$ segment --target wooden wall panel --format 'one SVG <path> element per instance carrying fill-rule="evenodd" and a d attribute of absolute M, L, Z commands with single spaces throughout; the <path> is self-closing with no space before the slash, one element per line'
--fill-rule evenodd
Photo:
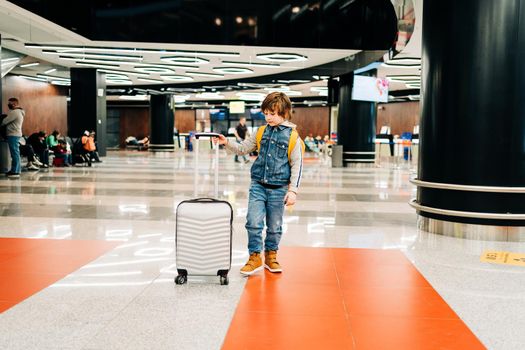
<path fill-rule="evenodd" d="M 404 132 L 412 132 L 415 125 L 419 125 L 419 102 L 402 102 L 398 103 L 378 104 L 377 117 L 377 132 L 379 133 L 381 126 L 390 126 L 392 135 L 400 135 Z"/>
<path fill-rule="evenodd" d="M 175 109 L 175 128 L 181 133 L 187 133 L 191 131 L 195 130 L 195 110 L 191 109 Z"/>
<path fill-rule="evenodd" d="M 68 90 L 67 88 L 46 83 L 26 79 L 16 76 L 8 75 L 3 79 L 2 100 L 2 110 L 5 114 L 7 110 L 7 100 L 11 97 L 15 97 L 19 99 L 21 107 L 25 109 L 25 115 L 23 127 L 23 135 L 29 135 L 40 130 L 43 130 L 49 133 L 56 129 L 66 136 L 67 132 L 67 98 Z"/>
<path fill-rule="evenodd" d="M 303 139 L 311 133 L 314 137 L 318 136 L 324 137 L 325 135 L 329 135 L 329 107 L 298 107 L 293 109 L 292 122 L 297 125 L 297 129 L 300 135 Z"/>
<path fill-rule="evenodd" d="M 141 107 L 143 106 L 133 107 L 122 106 L 116 107 L 112 106 L 107 108 L 116 108 L 119 110 L 120 118 L 120 143 L 121 147 L 125 147 L 125 139 L 129 136 L 134 136 L 139 139 L 150 135 L 150 114 L 149 107 Z"/>

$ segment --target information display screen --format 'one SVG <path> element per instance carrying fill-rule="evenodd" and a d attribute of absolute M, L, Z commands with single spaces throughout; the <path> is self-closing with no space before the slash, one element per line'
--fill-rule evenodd
<path fill-rule="evenodd" d="M 384 78 L 380 78 L 363 76 L 356 75 L 354 78 L 354 82 L 352 92 L 352 100 L 368 101 L 373 102 L 388 102 L 388 98 L 389 84 L 388 80 Z"/>
<path fill-rule="evenodd" d="M 245 110 L 245 102 L 243 101 L 231 101 L 229 104 L 229 110 L 231 114 L 244 114 Z"/>

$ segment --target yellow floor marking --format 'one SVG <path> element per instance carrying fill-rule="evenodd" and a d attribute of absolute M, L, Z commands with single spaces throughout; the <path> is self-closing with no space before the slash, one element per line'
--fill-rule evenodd
<path fill-rule="evenodd" d="M 480 259 L 481 262 L 486 262 L 491 263 L 511 265 L 520 266 L 525 266 L 525 254 L 523 253 L 506 252 L 500 251 L 495 251 L 485 250 Z"/>

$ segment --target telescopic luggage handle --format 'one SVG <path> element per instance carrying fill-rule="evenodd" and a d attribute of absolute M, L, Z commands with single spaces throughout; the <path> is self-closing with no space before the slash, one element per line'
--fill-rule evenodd
<path fill-rule="evenodd" d="M 195 133 L 194 137 L 197 139 L 199 139 L 201 137 L 218 137 L 222 134 L 217 133 L 205 132 L 201 133 Z"/>
<path fill-rule="evenodd" d="M 202 137 L 207 137 L 211 138 L 214 137 L 218 137 L 221 135 L 218 133 L 205 132 L 207 133 L 195 133 L 194 136 L 196 140 L 195 154 L 194 189 L 194 197 L 196 198 L 198 193 L 197 188 L 197 184 L 199 157 L 199 144 L 198 139 Z M 215 149 L 215 155 L 216 159 L 215 166 L 214 194 L 214 198 L 218 198 L 218 183 L 219 175 L 218 177 L 219 157 L 219 144 L 212 145 Z"/>

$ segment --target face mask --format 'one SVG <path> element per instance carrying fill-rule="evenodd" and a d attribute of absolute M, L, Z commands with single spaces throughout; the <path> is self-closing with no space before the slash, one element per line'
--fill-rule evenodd
<path fill-rule="evenodd" d="M 9 103 L 8 104 L 8 108 L 12 110 L 14 108 L 13 104 Z"/>

